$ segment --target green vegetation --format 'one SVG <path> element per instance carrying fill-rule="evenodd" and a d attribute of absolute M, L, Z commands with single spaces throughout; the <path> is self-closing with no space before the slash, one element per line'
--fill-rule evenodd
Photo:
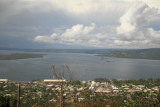
<path fill-rule="evenodd" d="M 45 49 L 29 50 L 25 50 L 28 52 L 47 52 L 62 53 L 77 53 L 92 54 L 99 54 L 98 56 L 116 57 L 119 58 L 126 58 L 141 59 L 145 59 L 160 60 L 160 48 L 153 48 L 149 49 Z"/>
<path fill-rule="evenodd" d="M 151 49 L 146 49 L 132 50 L 116 50 L 111 52 L 104 55 L 101 56 L 113 57 L 122 58 L 126 58 L 141 59 L 149 59 L 156 60 L 160 60 L 160 48 L 155 48 Z"/>
<path fill-rule="evenodd" d="M 34 50 L 26 50 L 26 52 L 47 52 L 62 53 L 77 53 L 92 54 L 105 54 L 113 51 L 114 50 L 116 49 L 36 49 Z"/>
<path fill-rule="evenodd" d="M 148 88 L 155 87 L 156 86 L 160 86 L 160 78 L 155 79 L 149 78 L 150 79 L 145 79 L 131 80 L 120 80 L 112 79 L 112 80 L 115 85 L 120 87 L 124 85 L 124 84 L 127 85 L 131 85 L 131 84 L 135 85 L 139 85 L 143 84 L 144 85 Z"/>
<path fill-rule="evenodd" d="M 22 51 L 29 52 L 45 52 L 62 53 L 75 53 L 92 54 L 97 54 L 99 56 L 114 57 L 121 58 L 125 58 L 142 59 L 147 59 L 156 60 L 160 60 L 160 48 L 152 48 L 150 49 L 36 49 L 24 50 Z M 34 58 L 43 57 L 43 55 L 39 54 L 12 54 L 10 55 L 0 55 L 0 60 L 8 60 L 17 59 Z"/>
<path fill-rule="evenodd" d="M 97 82 L 110 82 L 110 80 L 105 78 L 95 78 L 94 81 Z"/>
<path fill-rule="evenodd" d="M 114 79 L 110 80 L 105 78 L 96 78 L 94 82 L 95 83 L 96 82 L 94 89 L 90 89 L 89 87 L 91 86 L 91 82 L 87 81 L 85 83 L 77 80 L 72 82 L 70 81 L 65 84 L 64 85 L 64 106 L 67 107 L 107 107 L 105 106 L 114 107 L 159 107 L 160 105 L 160 94 L 159 89 L 160 83 L 160 79 L 155 79 L 149 78 L 151 79 L 127 80 L 118 80 Z M 59 105 L 59 99 L 60 94 L 59 85 L 54 85 L 51 87 L 47 85 L 51 85 L 49 84 L 44 84 L 43 82 L 39 81 L 35 81 L 31 82 L 21 82 L 20 85 L 21 86 L 20 91 L 20 106 L 23 107 L 58 107 Z M 17 84 L 16 82 L 12 82 L 6 84 L 0 83 L 0 107 L 16 107 L 17 101 Z M 104 89 L 103 90 L 107 89 L 113 90 L 110 92 L 97 92 L 96 90 L 100 88 Z M 111 89 L 111 86 L 115 86 L 118 88 L 114 89 Z M 135 90 L 134 92 L 130 92 L 130 90 Z M 103 84 L 101 87 L 101 83 Z M 106 83 L 106 87 L 104 83 Z M 87 84 L 89 85 L 84 85 Z"/>
<path fill-rule="evenodd" d="M 40 58 L 44 56 L 41 54 L 12 54 L 10 55 L 0 55 L 0 60 L 10 60 L 21 59 L 34 58 Z"/>

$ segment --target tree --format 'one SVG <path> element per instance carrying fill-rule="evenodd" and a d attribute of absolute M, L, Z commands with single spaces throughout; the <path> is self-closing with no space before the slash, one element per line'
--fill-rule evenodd
<path fill-rule="evenodd" d="M 64 76 L 68 74 L 68 75 L 70 82 L 74 81 L 76 76 L 76 72 L 73 70 L 74 71 L 70 70 L 70 67 L 66 64 L 67 65 L 62 65 L 60 69 L 59 67 L 59 69 L 55 70 L 55 66 L 53 65 L 50 66 L 54 77 L 55 78 L 59 80 L 59 83 L 58 83 L 60 87 L 60 107 L 63 107 L 64 105 L 64 99 L 63 95 L 64 91 L 63 92 L 64 84 Z"/>
<path fill-rule="evenodd" d="M 0 96 L 0 107 L 10 107 L 9 104 L 9 98 L 8 97 Z"/>

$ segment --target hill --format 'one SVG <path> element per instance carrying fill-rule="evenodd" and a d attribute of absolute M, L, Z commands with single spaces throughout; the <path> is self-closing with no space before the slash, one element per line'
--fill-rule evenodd
<path fill-rule="evenodd" d="M 131 50 L 125 49 L 127 50 L 116 50 L 104 55 L 101 56 L 113 57 L 122 58 L 127 58 L 142 59 L 149 59 L 156 60 L 160 60 L 160 48 L 152 48 L 150 49 L 143 49 Z"/>
<path fill-rule="evenodd" d="M 21 59 L 34 58 L 40 58 L 44 56 L 40 54 L 11 54 L 9 55 L 0 55 L 0 60 L 10 60 Z"/>
<path fill-rule="evenodd" d="M 113 51 L 114 50 L 116 49 L 34 49 L 32 50 L 26 50 L 26 52 L 46 52 L 61 53 L 75 53 L 90 54 L 107 54 Z"/>

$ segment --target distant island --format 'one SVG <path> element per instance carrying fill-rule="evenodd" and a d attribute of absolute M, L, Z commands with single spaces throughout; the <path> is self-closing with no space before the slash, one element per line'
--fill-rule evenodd
<path fill-rule="evenodd" d="M 115 50 L 109 53 L 101 55 L 99 56 L 114 57 L 121 58 L 125 58 L 140 59 L 147 59 L 156 60 L 160 60 L 160 48 L 153 48 L 149 49 L 134 49 L 136 50 L 132 49 L 134 50 L 128 49 Z"/>
<path fill-rule="evenodd" d="M 92 54 L 97 54 L 99 56 L 113 57 L 120 58 L 125 58 L 140 59 L 145 59 L 156 60 L 160 60 L 160 48 L 150 48 L 148 49 L 43 49 L 31 50 L 27 50 L 27 52 L 48 52 L 63 53 L 77 53 Z"/>
<path fill-rule="evenodd" d="M 17 53 L 19 54 L 15 53 L 17 54 L 4 55 L 0 55 L 0 60 L 9 60 L 22 59 L 35 58 L 40 58 L 44 56 L 41 54 L 26 54 L 20 53 L 22 54 Z"/>
<path fill-rule="evenodd" d="M 113 57 L 120 58 L 124 58 L 141 59 L 145 59 L 156 60 L 160 60 L 160 48 L 151 48 L 147 49 L 33 49 L 21 50 L 19 51 L 29 52 L 27 53 L 33 52 L 31 53 L 35 52 L 34 53 L 38 52 L 39 53 L 43 52 L 56 53 L 72 53 L 89 54 L 96 54 L 96 56 Z M 6 60 L 21 59 L 32 58 L 36 58 L 43 57 L 43 55 L 41 54 L 14 54 L 10 55 L 0 55 L 0 60 Z"/>
<path fill-rule="evenodd" d="M 75 53 L 90 54 L 106 54 L 115 50 L 116 49 L 31 49 L 27 50 L 23 50 L 26 52 L 45 52 L 60 53 Z"/>

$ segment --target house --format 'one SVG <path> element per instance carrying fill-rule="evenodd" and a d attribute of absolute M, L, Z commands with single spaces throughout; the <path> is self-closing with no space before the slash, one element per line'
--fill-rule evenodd
<path fill-rule="evenodd" d="M 112 89 L 114 90 L 118 90 L 118 88 L 116 86 L 112 85 Z"/>
<path fill-rule="evenodd" d="M 158 92 L 159 92 L 159 90 L 158 86 L 156 86 L 151 89 Z"/>
<path fill-rule="evenodd" d="M 0 79 L 0 83 L 8 83 L 8 79 Z"/>
<path fill-rule="evenodd" d="M 79 103 L 80 102 L 84 100 L 85 98 L 79 97 L 81 98 L 78 98 Z"/>

